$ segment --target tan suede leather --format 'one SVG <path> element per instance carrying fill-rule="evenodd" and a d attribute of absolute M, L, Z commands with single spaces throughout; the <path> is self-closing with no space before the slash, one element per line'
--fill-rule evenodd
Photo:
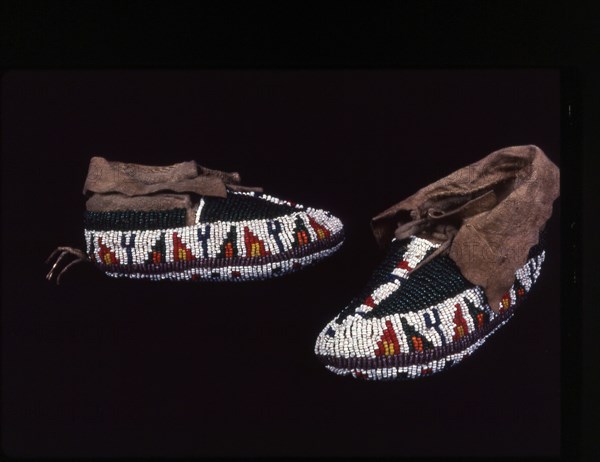
<path fill-rule="evenodd" d="M 260 188 L 251 188 L 240 186 L 240 176 L 237 172 L 229 173 L 210 169 L 203 167 L 192 161 L 184 162 L 166 166 L 150 166 L 112 161 L 96 156 L 91 159 L 83 193 L 119 193 L 129 196 L 141 196 L 163 191 L 195 193 L 194 194 L 221 197 L 227 197 L 227 186 L 234 190 L 263 190 Z"/>
<path fill-rule="evenodd" d="M 538 243 L 540 231 L 551 216 L 553 202 L 559 195 L 559 170 L 537 146 L 528 145 L 504 148 L 421 189 L 408 198 L 389 208 L 372 219 L 372 229 L 378 244 L 386 246 L 394 236 L 402 240 L 412 234 L 442 243 L 436 254 L 446 253 L 454 260 L 464 277 L 474 284 L 483 287 L 492 310 L 497 311 L 503 294 L 508 291 L 514 281 L 516 270 L 525 264 L 530 247 Z"/>
<path fill-rule="evenodd" d="M 95 194 L 86 201 L 86 210 L 96 212 L 122 210 L 155 211 L 161 211 L 179 208 L 191 208 L 192 204 L 191 197 L 187 194 L 174 194 L 170 193 L 158 194 L 153 195 L 150 201 L 147 196 L 128 196 L 116 193 L 108 193 L 104 194 Z"/>
<path fill-rule="evenodd" d="M 185 208 L 187 212 L 187 223 L 192 225 L 194 218 L 194 209 L 198 204 L 191 196 L 209 196 L 225 198 L 228 190 L 239 191 L 253 191 L 262 192 L 262 188 L 240 186 L 240 174 L 224 172 L 203 167 L 192 161 L 184 162 L 166 166 L 151 166 L 113 161 L 109 161 L 102 157 L 94 156 L 90 161 L 87 177 L 84 186 L 83 193 L 91 196 L 86 203 L 86 210 L 94 211 L 138 210 L 142 211 L 155 210 L 166 210 L 176 208 Z"/>

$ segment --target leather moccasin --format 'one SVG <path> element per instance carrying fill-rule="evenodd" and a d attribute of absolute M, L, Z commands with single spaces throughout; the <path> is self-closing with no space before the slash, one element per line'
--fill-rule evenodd
<path fill-rule="evenodd" d="M 553 202 L 559 195 L 559 170 L 537 146 L 518 146 L 502 149 L 428 186 L 373 218 L 372 227 L 377 241 L 387 249 L 387 254 L 365 287 L 319 334 L 314 351 L 328 369 L 336 374 L 371 380 L 410 379 L 434 374 L 458 363 L 470 355 L 513 316 L 517 307 L 538 279 L 545 254 L 539 240 L 540 232 L 551 215 Z"/>
<path fill-rule="evenodd" d="M 101 157 L 92 157 L 83 193 L 88 196 L 84 220 L 86 255 L 69 248 L 62 248 L 63 254 L 74 253 L 82 260 L 88 259 L 109 276 L 156 280 L 238 281 L 265 279 L 290 273 L 317 262 L 338 250 L 344 239 L 342 222 L 329 212 L 267 195 L 259 188 L 241 187 L 239 174 L 208 169 L 192 161 L 161 167 L 107 161 Z"/>

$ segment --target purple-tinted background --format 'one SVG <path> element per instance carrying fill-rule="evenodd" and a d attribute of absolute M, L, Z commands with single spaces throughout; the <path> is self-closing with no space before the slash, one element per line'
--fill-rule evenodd
<path fill-rule="evenodd" d="M 2 77 L 2 449 L 9 455 L 53 456 L 302 455 L 376 456 L 381 455 L 558 455 L 560 441 L 559 234 L 558 202 L 547 226 L 547 259 L 540 280 L 518 313 L 469 360 L 438 376 L 412 382 L 368 383 L 335 376 L 321 366 L 312 352 L 317 333 L 356 294 L 382 256 L 368 228 L 372 216 L 431 182 L 504 146 L 536 143 L 559 165 L 560 119 L 559 72 L 550 70 L 458 71 L 133 71 L 10 72 Z M 332 211 L 345 222 L 348 238 L 338 254 L 315 267 L 281 279 L 246 284 L 184 284 L 110 280 L 86 264 L 74 268 L 59 287 L 46 282 L 44 260 L 56 245 L 83 245 L 81 192 L 90 156 L 99 154 L 110 159 L 159 165 L 194 159 L 211 168 L 240 171 L 244 185 L 262 185 L 268 193 Z"/>

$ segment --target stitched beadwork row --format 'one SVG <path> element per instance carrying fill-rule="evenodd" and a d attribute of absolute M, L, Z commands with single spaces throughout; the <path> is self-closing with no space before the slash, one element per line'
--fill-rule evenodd
<path fill-rule="evenodd" d="M 340 242 L 334 246 L 299 257 L 290 257 L 277 262 L 269 262 L 261 264 L 243 265 L 234 264 L 230 260 L 222 261 L 225 265 L 221 267 L 191 267 L 183 265 L 171 271 L 160 271 L 155 267 L 148 266 L 144 272 L 134 271 L 127 271 L 115 272 L 107 271 L 107 275 L 114 277 L 127 277 L 137 279 L 162 280 L 224 281 L 235 281 L 258 280 L 266 279 L 297 271 L 318 261 L 336 252 L 343 243 Z M 232 263 L 227 266 L 227 262 Z"/>
<path fill-rule="evenodd" d="M 227 198 L 207 197 L 203 198 L 201 204 L 201 214 L 200 218 L 202 222 L 229 221 L 233 222 L 247 220 L 270 219 L 277 218 L 305 208 L 294 203 L 277 199 L 265 194 L 259 194 L 252 192 L 247 193 L 232 193 L 228 194 Z"/>
<path fill-rule="evenodd" d="M 186 225 L 186 209 L 173 209 L 162 211 L 122 211 L 94 212 L 88 211 L 84 212 L 84 228 L 91 230 L 100 230 L 104 231 L 113 230 L 143 230 L 160 229 L 181 227 Z"/>
<path fill-rule="evenodd" d="M 373 368 L 367 368 L 357 367 L 349 369 L 326 365 L 327 369 L 339 375 L 352 375 L 354 378 L 366 380 L 392 380 L 413 379 L 428 376 L 442 371 L 455 365 L 472 354 L 476 350 L 484 344 L 486 340 L 508 321 L 512 315 L 505 319 L 484 337 L 481 338 L 457 353 L 448 355 L 439 359 L 428 361 L 418 364 L 414 364 L 406 366 L 396 366 Z"/>

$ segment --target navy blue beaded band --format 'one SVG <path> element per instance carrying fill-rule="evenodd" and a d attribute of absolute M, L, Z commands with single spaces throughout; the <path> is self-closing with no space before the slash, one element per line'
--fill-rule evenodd
<path fill-rule="evenodd" d="M 88 211 L 84 212 L 84 225 L 85 229 L 101 231 L 118 230 L 116 231 L 137 230 L 149 230 L 182 227 L 186 225 L 186 209 L 181 208 L 162 211 L 116 211 L 98 212 Z"/>

